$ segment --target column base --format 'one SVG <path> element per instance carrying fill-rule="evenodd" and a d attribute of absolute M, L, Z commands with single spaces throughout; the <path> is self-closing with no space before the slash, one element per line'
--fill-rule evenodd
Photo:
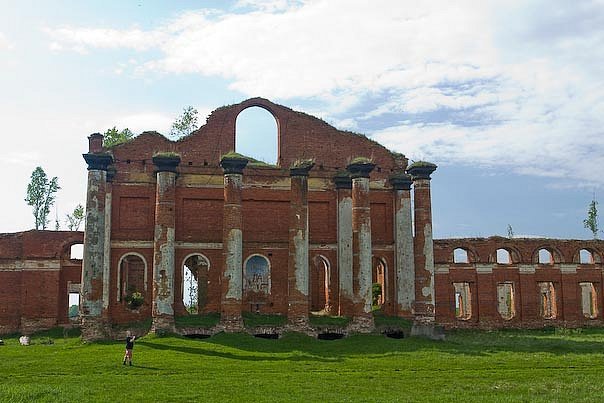
<path fill-rule="evenodd" d="M 151 332 L 157 335 L 163 335 L 171 333 L 175 333 L 175 327 L 174 316 L 170 315 L 160 316 L 153 317 L 153 321 L 152 325 Z"/>
<path fill-rule="evenodd" d="M 411 337 L 422 337 L 427 338 L 433 340 L 445 340 L 445 336 L 444 327 L 436 325 L 433 321 L 429 322 L 425 320 L 421 321 L 416 320 L 413 324 L 411 331 Z"/>
<path fill-rule="evenodd" d="M 109 324 L 106 320 L 96 316 L 92 317 L 88 316 L 81 316 L 81 336 L 82 340 L 87 341 L 95 341 L 106 340 L 110 338 L 111 329 Z"/>
<path fill-rule="evenodd" d="M 244 330 L 244 324 L 243 319 L 241 315 L 233 314 L 228 314 L 222 313 L 221 315 L 220 322 L 219 326 L 227 333 L 235 333 L 240 332 Z"/>
<path fill-rule="evenodd" d="M 353 316 L 352 320 L 348 327 L 349 331 L 357 333 L 372 333 L 375 329 L 375 325 L 373 316 L 374 315 L 371 314 L 367 315 Z"/>

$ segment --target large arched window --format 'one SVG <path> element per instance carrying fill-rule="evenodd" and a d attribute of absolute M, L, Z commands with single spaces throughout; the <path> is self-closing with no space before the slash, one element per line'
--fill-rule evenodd
<path fill-rule="evenodd" d="M 466 249 L 460 248 L 456 248 L 453 252 L 453 257 L 454 263 L 469 263 L 469 259 L 468 252 Z"/>
<path fill-rule="evenodd" d="M 506 249 L 501 248 L 496 250 L 496 262 L 499 264 L 512 264 L 512 262 L 511 253 Z"/>
<path fill-rule="evenodd" d="M 235 138 L 235 151 L 241 154 L 269 164 L 277 165 L 278 155 L 278 130 L 277 123 L 273 115 L 265 109 L 260 107 L 251 107 L 244 110 L 237 116 Z"/>
<path fill-rule="evenodd" d="M 264 255 L 254 254 L 247 258 L 244 265 L 244 289 L 247 297 L 253 299 L 252 303 L 256 302 L 258 303 L 262 302 L 270 293 L 271 284 L 270 273 L 270 262 Z"/>
<path fill-rule="evenodd" d="M 331 309 L 331 297 L 330 274 L 330 264 L 327 258 L 318 254 L 312 259 L 311 274 L 311 280 L 310 293 L 311 305 L 310 310 L 314 312 L 325 313 L 329 313 Z"/>
<path fill-rule="evenodd" d="M 196 314 L 203 311 L 207 303 L 207 298 L 209 285 L 209 281 L 208 277 L 210 264 L 208 259 L 204 256 L 200 254 L 191 254 L 185 258 L 182 266 L 183 268 L 182 300 L 185 307 L 189 313 Z"/>
<path fill-rule="evenodd" d="M 140 253 L 131 252 L 122 256 L 119 261 L 118 266 L 117 300 L 119 301 L 136 292 L 140 293 L 144 295 L 147 289 L 147 264 L 145 259 Z"/>

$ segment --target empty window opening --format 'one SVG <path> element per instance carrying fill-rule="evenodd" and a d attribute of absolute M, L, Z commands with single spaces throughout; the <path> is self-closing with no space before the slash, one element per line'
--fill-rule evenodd
<path fill-rule="evenodd" d="M 185 259 L 183 266 L 182 300 L 186 310 L 191 314 L 197 314 L 203 311 L 206 306 L 208 298 L 209 278 L 208 279 L 209 269 L 209 261 L 205 256 L 199 255 L 192 255 Z"/>
<path fill-rule="evenodd" d="M 328 260 L 325 257 L 317 255 L 312 261 L 311 274 L 311 312 L 318 314 L 329 314 L 331 310 L 331 297 L 330 274 L 330 265 Z"/>
<path fill-rule="evenodd" d="M 554 263 L 553 255 L 552 254 L 549 250 L 545 249 L 540 249 L 538 253 L 538 263 L 541 264 L 550 265 Z"/>
<path fill-rule="evenodd" d="M 590 319 L 594 319 L 598 317 L 598 313 L 597 294 L 596 289 L 593 283 L 589 282 L 583 282 L 579 283 L 581 290 L 582 312 L 584 317 Z"/>
<path fill-rule="evenodd" d="M 139 254 L 130 254 L 123 256 L 120 260 L 118 278 L 118 300 L 122 300 L 126 302 L 130 308 L 135 309 L 142 305 L 145 298 L 147 287 L 147 266 L 145 260 Z"/>
<path fill-rule="evenodd" d="M 71 320 L 76 320 L 79 316 L 80 296 L 79 292 L 69 292 L 68 295 L 68 318 Z"/>
<path fill-rule="evenodd" d="M 270 275 L 270 263 L 268 259 L 261 255 L 251 255 L 246 261 L 244 267 L 244 289 L 246 297 L 251 305 L 263 305 L 268 302 L 268 296 L 270 293 L 271 282 Z M 259 306 L 255 309 L 259 312 Z"/>
<path fill-rule="evenodd" d="M 375 309 L 379 309 L 385 304 L 387 297 L 387 267 L 384 260 L 381 258 L 374 258 L 373 260 L 372 281 L 372 304 Z"/>
<path fill-rule="evenodd" d="M 265 109 L 260 107 L 251 107 L 242 111 L 238 116 L 236 122 L 235 151 L 241 154 L 269 164 L 277 164 L 278 154 L 278 130 L 277 123 L 273 115 Z"/>
<path fill-rule="evenodd" d="M 511 264 L 511 256 L 509 251 L 505 249 L 498 249 L 496 253 L 497 263 L 500 264 Z"/>
<path fill-rule="evenodd" d="M 453 283 L 455 295 L 455 315 L 457 319 L 462 320 L 468 320 L 472 317 L 471 295 L 470 284 L 466 282 L 460 283 Z"/>
<path fill-rule="evenodd" d="M 510 320 L 516 316 L 514 288 L 513 283 L 500 283 L 497 287 L 498 311 L 501 316 L 504 320 Z"/>
<path fill-rule="evenodd" d="M 82 260 L 83 258 L 83 244 L 79 243 L 71 246 L 70 251 L 70 259 L 78 260 Z"/>
<path fill-rule="evenodd" d="M 469 263 L 468 252 L 467 250 L 460 248 L 456 248 L 453 253 L 454 264 L 455 263 Z"/>
<path fill-rule="evenodd" d="M 581 264 L 594 264 L 594 257 L 591 251 L 585 249 L 581 249 L 579 253 L 580 261 Z"/>
<path fill-rule="evenodd" d="M 553 282 L 540 282 L 538 284 L 540 295 L 540 313 L 543 319 L 556 319 L 557 315 L 556 292 Z"/>

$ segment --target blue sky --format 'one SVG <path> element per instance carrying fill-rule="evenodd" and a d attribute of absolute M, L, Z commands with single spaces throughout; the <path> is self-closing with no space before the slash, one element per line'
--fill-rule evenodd
<path fill-rule="evenodd" d="M 187 104 L 196 107 L 203 119 L 213 109 L 258 95 L 317 116 L 340 128 L 363 133 L 414 160 L 427 159 L 440 165 L 433 179 L 433 212 L 436 237 L 505 235 L 509 223 L 517 235 L 582 238 L 591 236 L 581 225 L 593 194 L 602 194 L 604 175 L 604 1 L 361 1 L 339 0 L 319 1 L 252 0 L 226 1 L 0 1 L 0 117 L 4 131 L 0 151 L 0 186 L 7 190 L 2 199 L 1 233 L 32 228 L 32 213 L 23 200 L 31 171 L 39 164 L 62 185 L 55 208 L 60 220 L 85 198 L 85 166 L 80 154 L 87 150 L 87 135 L 113 126 L 167 133 L 171 123 Z M 275 146 L 270 138 L 262 150 L 256 140 L 238 150 L 270 160 Z M 250 112 L 249 120 L 269 132 L 274 124 L 264 116 Z"/>

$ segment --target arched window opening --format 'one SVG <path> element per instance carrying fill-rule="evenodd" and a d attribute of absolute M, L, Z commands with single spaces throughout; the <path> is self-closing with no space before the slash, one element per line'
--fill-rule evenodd
<path fill-rule="evenodd" d="M 191 314 L 197 314 L 203 311 L 207 303 L 208 295 L 209 281 L 208 277 L 209 271 L 209 261 L 204 255 L 195 254 L 187 257 L 183 264 L 183 269 L 182 300 L 186 310 Z"/>
<path fill-rule="evenodd" d="M 557 315 L 557 310 L 556 293 L 554 285 L 552 282 L 540 282 L 538 284 L 540 295 L 540 313 L 543 319 L 556 319 Z"/>
<path fill-rule="evenodd" d="M 501 316 L 504 320 L 510 320 L 516 316 L 514 288 L 513 283 L 509 282 L 504 283 L 499 283 L 497 287 L 498 307 L 498 311 Z"/>
<path fill-rule="evenodd" d="M 541 264 L 548 265 L 552 265 L 554 262 L 553 256 L 551 252 L 549 250 L 545 249 L 540 249 L 538 252 L 538 263 Z"/>
<path fill-rule="evenodd" d="M 83 258 L 83 244 L 79 243 L 75 244 L 73 244 L 70 249 L 70 259 L 75 260 L 82 260 Z"/>
<path fill-rule="evenodd" d="M 372 279 L 372 304 L 375 309 L 380 309 L 385 303 L 387 299 L 387 267 L 385 261 L 381 258 L 375 258 L 375 256 L 373 260 Z"/>
<path fill-rule="evenodd" d="M 469 263 L 468 252 L 468 251 L 462 248 L 457 248 L 453 251 L 453 255 L 454 263 Z"/>
<path fill-rule="evenodd" d="M 331 310 L 331 296 L 330 273 L 330 265 L 328 260 L 322 256 L 318 255 L 313 258 L 313 263 L 311 271 L 311 312 L 318 314 L 329 314 Z"/>
<path fill-rule="evenodd" d="M 454 290 L 455 294 L 455 315 L 457 319 L 462 320 L 469 320 L 472 316 L 471 292 L 470 288 L 470 284 L 466 282 L 462 282 L 460 283 L 453 283 Z"/>
<path fill-rule="evenodd" d="M 117 291 L 118 301 L 124 300 L 130 307 L 136 309 L 144 302 L 147 289 L 147 266 L 143 256 L 136 253 L 130 253 L 123 256 L 120 260 L 118 267 L 118 287 Z"/>
<path fill-rule="evenodd" d="M 260 313 L 260 308 L 268 302 L 268 297 L 270 293 L 271 286 L 270 267 L 270 261 L 264 256 L 256 254 L 247 258 L 244 265 L 244 289 L 245 297 L 253 310 Z"/>
<path fill-rule="evenodd" d="M 590 319 L 596 319 L 598 316 L 598 298 L 597 294 L 596 289 L 593 283 L 589 282 L 583 282 L 579 284 L 581 290 L 582 312 L 584 317 Z"/>
<path fill-rule="evenodd" d="M 235 151 L 241 154 L 269 164 L 277 165 L 278 153 L 278 130 L 277 123 L 273 115 L 265 109 L 260 107 L 251 107 L 242 111 L 237 117 L 236 124 L 235 147 Z"/>
<path fill-rule="evenodd" d="M 509 251 L 505 249 L 498 249 L 496 253 L 496 257 L 498 265 L 499 264 L 511 264 L 512 260 L 511 261 L 511 256 Z"/>
<path fill-rule="evenodd" d="M 580 260 L 580 264 L 594 264 L 595 261 L 594 256 L 591 251 L 585 249 L 581 249 L 579 253 Z"/>

